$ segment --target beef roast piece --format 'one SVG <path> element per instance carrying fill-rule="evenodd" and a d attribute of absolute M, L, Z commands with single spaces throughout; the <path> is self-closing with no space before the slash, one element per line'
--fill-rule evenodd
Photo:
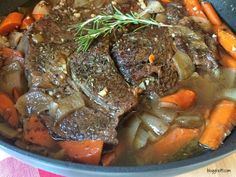
<path fill-rule="evenodd" d="M 71 57 L 70 62 L 70 66 L 72 77 L 76 83 L 89 98 L 106 109 L 111 112 L 116 116 L 120 116 L 129 111 L 137 104 L 137 98 L 133 94 L 131 89 L 120 74 L 115 65 L 115 64 L 109 54 L 109 40 L 102 38 L 102 40 L 99 40 L 93 44 L 90 48 L 88 52 L 82 52 L 76 53 Z"/>
<path fill-rule="evenodd" d="M 27 102 L 28 95 L 24 95 L 26 99 L 22 99 L 27 109 L 32 110 L 36 113 L 38 113 L 41 120 L 47 127 L 54 138 L 64 140 L 70 140 L 99 139 L 107 143 L 117 144 L 116 133 L 116 127 L 120 116 L 137 104 L 137 100 L 132 94 L 128 85 L 119 74 L 114 65 L 109 57 L 108 51 L 101 53 L 94 51 L 83 55 L 89 58 L 83 58 L 84 65 L 76 65 L 77 58 L 72 68 L 77 70 L 73 73 L 85 82 L 87 76 L 95 78 L 96 85 L 82 84 L 85 87 L 81 87 L 72 80 L 69 63 L 69 58 L 77 50 L 77 45 L 74 41 L 74 36 L 75 32 L 71 29 L 71 25 L 75 24 L 82 19 L 90 18 L 92 13 L 98 14 L 105 9 L 109 11 L 109 4 L 105 3 L 105 7 L 93 8 L 80 11 L 81 16 L 77 15 L 77 11 L 71 7 L 72 0 L 61 0 L 58 6 L 54 7 L 51 14 L 34 24 L 22 39 L 24 45 L 25 57 L 25 71 L 31 92 L 37 93 L 40 97 L 35 96 L 33 102 Z M 113 115 L 107 110 L 97 104 L 87 103 L 89 98 L 81 96 L 80 91 L 81 89 L 90 96 L 93 101 L 95 100 L 103 106 L 112 110 L 114 114 Z M 51 100 L 50 105 L 42 108 L 41 99 Z M 78 76 L 77 67 L 80 66 L 81 76 Z M 100 68 L 104 75 L 98 72 Z M 93 87 L 95 88 L 93 91 L 89 90 Z M 97 66 L 90 66 L 95 63 Z M 97 61 L 92 59 L 97 57 Z M 53 105 L 53 110 L 49 109 Z M 82 55 L 80 53 L 76 58 Z"/>
<path fill-rule="evenodd" d="M 41 119 L 49 130 L 53 138 L 57 140 L 101 140 L 106 143 L 113 144 L 117 144 L 117 141 L 116 134 L 117 136 L 116 127 L 118 124 L 118 119 L 116 119 L 110 115 L 100 111 L 99 105 L 95 105 L 95 107 L 83 107 L 75 111 L 63 118 L 55 124 L 52 120 L 53 120 L 51 116 L 45 113 L 40 115 Z"/>
<path fill-rule="evenodd" d="M 173 43 L 172 38 L 169 34 L 167 28 L 147 28 L 142 31 L 125 34 L 123 36 L 113 47 L 112 51 L 112 55 L 120 71 L 126 80 L 128 82 L 135 86 L 138 86 L 145 90 L 149 91 L 153 91 L 161 95 L 170 89 L 175 86 L 178 80 L 178 74 L 174 65 L 172 58 L 175 53 L 173 49 Z M 155 56 L 155 62 L 152 64 L 150 64 L 149 59 L 150 54 Z"/>
<path fill-rule="evenodd" d="M 215 39 L 211 36 L 202 30 L 200 26 L 196 23 L 189 17 L 185 17 L 179 21 L 179 26 L 175 28 L 169 28 L 169 32 L 171 33 L 174 38 L 175 44 L 177 49 L 181 50 L 189 55 L 192 59 L 197 68 L 205 71 L 212 72 L 212 70 L 216 70 L 217 69 L 219 65 L 217 61 L 218 61 L 219 56 L 218 55 L 217 45 Z"/>

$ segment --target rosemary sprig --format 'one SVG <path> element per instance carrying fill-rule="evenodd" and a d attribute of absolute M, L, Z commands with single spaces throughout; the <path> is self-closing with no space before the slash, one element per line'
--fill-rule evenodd
<path fill-rule="evenodd" d="M 161 27 L 170 27 L 170 25 L 168 25 L 158 22 L 151 18 L 150 19 L 146 19 L 141 16 L 137 13 L 132 12 L 127 14 L 125 14 L 120 11 L 116 8 L 114 8 L 115 12 L 114 14 L 110 15 L 111 14 L 106 14 L 98 15 L 93 18 L 90 19 L 75 26 L 76 30 L 76 35 L 75 39 L 78 44 L 78 51 L 87 51 L 94 40 L 100 36 L 105 36 L 109 34 L 114 30 L 121 29 L 125 26 L 129 24 L 139 25 L 143 25 L 140 27 L 144 27 L 150 25 Z"/>

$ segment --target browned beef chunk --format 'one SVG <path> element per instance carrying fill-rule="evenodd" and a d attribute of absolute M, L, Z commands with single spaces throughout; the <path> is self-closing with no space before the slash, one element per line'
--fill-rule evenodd
<path fill-rule="evenodd" d="M 83 107 L 75 111 L 63 118 L 54 125 L 54 122 L 52 121 L 52 117 L 47 114 L 41 114 L 40 117 L 49 130 L 54 139 L 59 140 L 101 140 L 107 143 L 115 144 L 117 143 L 116 134 L 117 136 L 116 127 L 118 123 L 118 119 L 113 118 L 111 115 L 103 113 L 99 109 L 97 104 L 96 107 Z"/>
<path fill-rule="evenodd" d="M 72 56 L 71 60 L 70 65 L 72 76 L 77 85 L 81 88 L 84 93 L 92 100 L 114 114 L 114 115 L 119 116 L 131 110 L 137 103 L 137 98 L 133 94 L 129 86 L 122 77 L 116 67 L 114 63 L 109 54 L 109 41 L 103 38 L 103 39 L 94 44 L 89 50 L 88 52 L 81 52 Z"/>
<path fill-rule="evenodd" d="M 21 99 L 27 107 L 27 109 L 36 108 L 35 113 L 38 113 L 42 121 L 48 128 L 53 137 L 57 139 L 66 140 L 100 139 L 107 143 L 117 144 L 116 133 L 116 127 L 120 116 L 128 111 L 137 104 L 137 100 L 133 95 L 129 87 L 118 72 L 113 62 L 109 56 L 107 49 L 104 53 L 96 51 L 77 55 L 74 55 L 75 59 L 71 69 L 76 77 L 81 78 L 82 84 L 77 84 L 72 80 L 69 63 L 69 58 L 76 51 L 77 45 L 74 41 L 74 32 L 70 26 L 81 20 L 74 14 L 74 10 L 66 3 L 71 1 L 65 1 L 63 7 L 55 7 L 53 11 L 50 15 L 34 24 L 24 37 L 25 48 L 26 60 L 25 70 L 30 90 L 39 93 L 40 97 L 36 96 L 32 102 L 27 102 L 29 95 L 25 95 L 25 99 Z M 104 9 L 109 10 L 108 3 L 105 8 L 81 10 L 81 18 L 85 19 L 91 17 L 91 13 L 98 14 Z M 42 96 L 51 100 L 50 105 L 55 109 L 50 111 L 47 106 L 42 109 L 40 101 Z M 91 100 L 95 101 L 102 105 L 88 103 L 87 98 L 82 97 L 79 93 L 81 89 L 89 96 Z M 94 79 L 94 85 L 90 85 L 93 81 L 86 78 L 92 76 Z M 84 56 L 83 61 L 77 60 L 80 56 Z M 79 65 L 80 61 L 85 65 Z M 77 72 L 77 69 L 80 69 L 81 73 Z M 86 81 L 92 81 L 87 84 Z M 110 110 L 104 110 L 103 107 Z M 86 16 L 87 12 L 90 16 Z M 109 111 L 113 111 L 112 115 Z"/>
<path fill-rule="evenodd" d="M 140 86 L 140 87 L 149 91 L 154 91 L 160 95 L 162 95 L 167 91 L 173 87 L 174 87 L 178 80 L 178 75 L 175 67 L 173 63 L 172 58 L 174 54 L 172 38 L 169 36 L 168 29 L 164 28 L 148 28 L 143 31 L 135 32 L 127 34 L 124 34 L 122 38 L 115 44 L 112 50 L 112 54 L 115 61 L 120 71 L 123 75 L 127 82 L 128 82 L 135 86 Z M 149 55 L 154 55 L 156 59 L 154 64 L 150 64 L 149 59 Z"/>
<path fill-rule="evenodd" d="M 183 19 L 179 21 L 179 25 L 181 25 L 181 27 L 175 28 L 170 28 L 169 30 L 173 37 L 176 45 L 177 49 L 181 50 L 187 53 L 192 59 L 197 68 L 203 70 L 211 72 L 213 70 L 217 69 L 218 67 L 218 53 L 216 41 L 208 34 L 202 31 L 200 26 L 194 22 L 193 21 L 192 19 L 188 17 L 184 17 Z"/>

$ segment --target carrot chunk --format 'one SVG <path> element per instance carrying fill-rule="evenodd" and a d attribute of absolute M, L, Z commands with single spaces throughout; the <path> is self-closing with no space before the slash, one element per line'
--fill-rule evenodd
<path fill-rule="evenodd" d="M 174 0 L 162 0 L 160 1 L 164 3 L 167 4 L 173 1 Z"/>
<path fill-rule="evenodd" d="M 28 16 L 25 18 L 24 17 L 24 21 L 23 19 L 21 26 L 21 29 L 24 30 L 28 29 L 34 22 L 34 19 L 32 17 Z"/>
<path fill-rule="evenodd" d="M 236 122 L 236 118 L 235 111 L 236 105 L 235 103 L 231 101 L 224 100 L 217 104 L 210 116 L 210 120 L 199 141 L 200 141 L 201 144 L 206 146 L 211 149 L 214 150 L 218 149 L 221 144 L 226 137 L 232 129 Z"/>
<path fill-rule="evenodd" d="M 221 58 L 220 63 L 225 67 L 233 69 L 236 69 L 236 59 L 232 57 L 232 56 L 225 52 L 221 51 L 220 50 L 220 54 Z"/>
<path fill-rule="evenodd" d="M 44 125 L 39 121 L 36 115 L 33 115 L 25 122 L 24 127 L 24 139 L 29 142 L 35 144 L 46 147 L 51 148 L 55 146 L 55 143 L 51 136 L 49 135 L 48 131 Z"/>
<path fill-rule="evenodd" d="M 196 99 L 196 94 L 195 92 L 191 90 L 182 89 L 180 90 L 174 94 L 167 96 L 161 98 L 160 101 L 162 102 L 166 102 L 176 104 L 179 108 L 183 109 L 187 109 L 187 108 L 191 107 Z"/>
<path fill-rule="evenodd" d="M 184 0 L 184 4 L 187 11 L 190 16 L 197 16 L 206 18 L 206 16 L 203 11 L 202 7 L 199 1 L 200 0 Z"/>
<path fill-rule="evenodd" d="M 201 4 L 204 12 L 209 20 L 213 25 L 219 26 L 223 23 L 222 22 L 220 18 L 216 12 L 214 8 L 211 3 L 207 2 L 202 2 Z"/>
<path fill-rule="evenodd" d="M 59 144 L 65 151 L 71 160 L 78 162 L 89 164 L 98 165 L 101 159 L 101 157 L 103 146 L 103 141 L 97 140 L 86 140 L 82 141 L 65 141 L 59 142 Z"/>
<path fill-rule="evenodd" d="M 157 162 L 163 162 L 168 161 L 169 158 L 178 152 L 178 151 L 186 146 L 192 141 L 198 138 L 200 133 L 199 129 L 192 129 L 178 128 L 174 128 L 167 132 L 167 134 L 165 135 L 158 141 L 153 144 L 151 144 L 144 149 L 141 153 L 139 157 L 142 159 L 139 159 L 145 163 L 148 162 L 148 163 Z"/>
<path fill-rule="evenodd" d="M 227 52 L 229 52 L 230 55 L 236 59 L 236 36 L 233 34 L 221 28 L 218 28 L 218 38 L 219 42 Z"/>
<path fill-rule="evenodd" d="M 17 127 L 19 123 L 19 119 L 17 111 L 12 100 L 4 93 L 0 93 L 0 114 L 9 124 L 10 125 L 13 127 Z"/>
<path fill-rule="evenodd" d="M 12 12 L 14 13 L 10 13 L 3 21 L 0 25 L 0 35 L 5 35 L 17 28 L 20 27 L 24 16 L 23 14 L 16 12 Z"/>
<path fill-rule="evenodd" d="M 156 59 L 154 54 L 151 54 L 149 57 L 149 63 L 152 64 L 154 63 Z"/>
<path fill-rule="evenodd" d="M 105 166 L 109 166 L 111 165 L 118 160 L 120 156 L 125 149 L 125 145 L 121 140 L 118 145 L 110 152 L 105 154 L 104 156 L 103 154 L 102 161 L 102 165 Z"/>

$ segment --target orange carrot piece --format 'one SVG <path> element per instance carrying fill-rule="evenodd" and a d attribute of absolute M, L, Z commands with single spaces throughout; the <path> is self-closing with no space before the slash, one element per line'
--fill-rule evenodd
<path fill-rule="evenodd" d="M 0 35 L 5 35 L 17 28 L 20 27 L 24 16 L 23 14 L 16 12 L 12 12 L 14 13 L 10 13 L 3 21 L 0 25 Z"/>
<path fill-rule="evenodd" d="M 236 109 L 236 105 L 235 103 L 231 101 L 224 100 L 217 104 L 210 116 L 210 120 L 199 141 L 202 145 L 204 145 L 213 150 L 214 150 L 218 149 L 221 144 L 228 134 L 232 129 L 236 122 L 236 118 L 235 114 Z"/>
<path fill-rule="evenodd" d="M 204 12 L 209 20 L 213 25 L 219 26 L 223 23 L 222 22 L 220 18 L 216 12 L 214 8 L 211 3 L 207 2 L 202 2 L 201 4 Z"/>
<path fill-rule="evenodd" d="M 182 89 L 180 90 L 174 94 L 167 96 L 161 98 L 160 101 L 162 102 L 166 102 L 176 104 L 179 108 L 183 109 L 187 109 L 187 108 L 191 107 L 196 99 L 196 93 L 194 91 L 185 89 Z"/>
<path fill-rule="evenodd" d="M 149 57 L 149 63 L 152 64 L 154 63 L 156 59 L 154 54 L 151 54 Z"/>
<path fill-rule="evenodd" d="M 219 28 L 218 31 L 218 38 L 219 42 L 227 52 L 229 52 L 230 55 L 236 59 L 236 35 L 224 30 L 225 29 Z"/>
<path fill-rule="evenodd" d="M 55 142 L 49 134 L 48 131 L 44 125 L 38 119 L 36 115 L 33 115 L 25 122 L 24 127 L 24 139 L 29 142 L 35 144 L 46 147 L 51 148 L 55 146 Z"/>
<path fill-rule="evenodd" d="M 103 146 L 103 141 L 99 140 L 86 140 L 82 141 L 63 141 L 59 142 L 59 144 L 65 151 L 71 160 L 82 163 L 89 164 L 98 165 L 101 159 L 101 157 Z"/>
<path fill-rule="evenodd" d="M 24 19 L 22 22 L 21 27 L 20 29 L 25 30 L 29 28 L 34 22 L 34 19 L 32 17 L 28 16 L 25 18 Z"/>
<path fill-rule="evenodd" d="M 3 65 L 7 65 L 12 63 L 14 61 L 19 61 L 19 62 L 21 65 L 23 69 L 24 65 L 24 59 L 22 53 L 16 50 L 14 50 L 10 48 L 0 48 L 0 56 L 2 57 L 4 61 L 3 60 Z"/>
<path fill-rule="evenodd" d="M 222 51 L 220 51 L 220 54 L 221 58 L 220 63 L 225 67 L 233 69 L 236 69 L 236 59 L 234 58 L 230 55 L 229 54 Z"/>
<path fill-rule="evenodd" d="M 202 7 L 199 1 L 200 0 L 184 0 L 184 4 L 186 9 L 187 10 L 189 15 L 192 16 L 197 16 L 206 18 L 206 16 L 203 11 Z"/>
<path fill-rule="evenodd" d="M 17 111 L 12 100 L 4 93 L 0 93 L 0 114 L 9 124 L 10 125 L 13 127 L 17 127 L 19 123 L 19 118 L 17 112 Z"/>
<path fill-rule="evenodd" d="M 121 140 L 118 145 L 113 149 L 114 150 L 110 152 L 105 154 L 104 156 L 103 154 L 102 161 L 102 165 L 105 166 L 109 166 L 113 164 L 120 156 L 125 149 L 125 147 L 124 142 L 123 144 Z"/>
<path fill-rule="evenodd" d="M 174 0 L 162 0 L 160 1 L 164 3 L 167 4 L 173 1 Z"/>
<path fill-rule="evenodd" d="M 11 58 L 15 56 L 19 57 L 23 57 L 21 53 L 21 52 L 14 50 L 10 48 L 1 48 L 0 51 L 0 56 L 2 56 L 4 58 Z"/>
<path fill-rule="evenodd" d="M 192 141 L 198 138 L 200 134 L 200 130 L 198 129 L 192 129 L 178 128 L 179 127 L 172 129 L 165 134 L 161 139 L 153 144 L 151 144 L 144 149 L 141 153 L 140 156 L 142 161 L 149 163 L 155 162 L 163 162 L 167 161 L 170 157 L 177 153 L 180 149 L 184 148 L 187 145 Z"/>

